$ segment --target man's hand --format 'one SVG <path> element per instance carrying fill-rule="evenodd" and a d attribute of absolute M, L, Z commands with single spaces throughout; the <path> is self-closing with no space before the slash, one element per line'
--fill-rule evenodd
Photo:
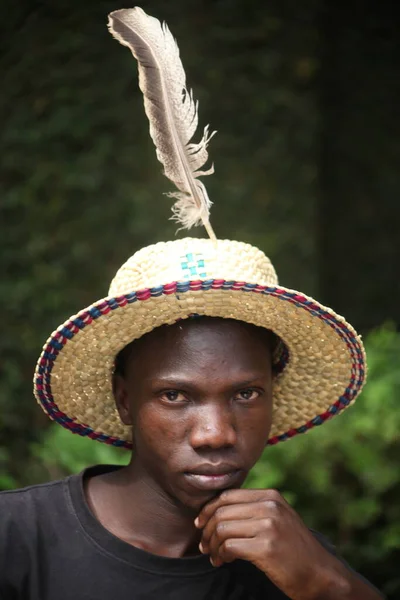
<path fill-rule="evenodd" d="M 340 561 L 321 546 L 296 513 L 276 490 L 258 490 L 236 489 L 224 491 L 217 497 L 204 506 L 195 522 L 196 526 L 203 530 L 200 547 L 201 552 L 210 555 L 211 562 L 215 566 L 238 559 L 250 561 L 292 600 L 331 600 L 338 599 L 359 600 L 374 600 L 381 597 L 349 571 Z"/>

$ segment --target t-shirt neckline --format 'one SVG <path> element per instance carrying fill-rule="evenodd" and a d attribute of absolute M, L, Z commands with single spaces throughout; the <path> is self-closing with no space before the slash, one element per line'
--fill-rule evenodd
<path fill-rule="evenodd" d="M 93 514 L 86 500 L 84 489 L 84 479 L 121 468 L 114 465 L 97 465 L 84 470 L 80 474 L 70 476 L 66 481 L 72 505 L 75 515 L 83 529 L 93 542 L 109 555 L 120 561 L 127 563 L 133 568 L 137 568 L 149 572 L 161 574 L 173 574 L 181 576 L 193 576 L 210 572 L 215 570 L 211 564 L 208 556 L 201 555 L 192 557 L 178 558 L 172 558 L 155 555 L 144 550 L 131 545 L 117 537 L 104 527 Z"/>

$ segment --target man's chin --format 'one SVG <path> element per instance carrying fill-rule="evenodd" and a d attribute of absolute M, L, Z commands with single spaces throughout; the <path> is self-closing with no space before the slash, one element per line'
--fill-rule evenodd
<path fill-rule="evenodd" d="M 209 502 L 220 495 L 224 490 L 231 489 L 236 489 L 240 488 L 245 478 L 243 476 L 243 481 L 237 482 L 232 482 L 231 484 L 222 486 L 220 488 L 209 490 L 203 490 L 194 488 L 189 490 L 185 490 L 185 494 L 180 494 L 180 501 L 186 508 L 195 512 L 198 514 L 203 507 Z"/>
<path fill-rule="evenodd" d="M 218 496 L 223 490 L 216 490 L 206 493 L 199 493 L 192 495 L 185 495 L 178 499 L 185 510 L 190 512 L 196 517 L 204 506 Z"/>

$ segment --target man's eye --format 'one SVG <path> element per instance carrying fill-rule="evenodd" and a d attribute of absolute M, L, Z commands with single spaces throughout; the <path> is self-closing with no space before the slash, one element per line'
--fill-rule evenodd
<path fill-rule="evenodd" d="M 162 399 L 167 401 L 170 402 L 181 402 L 186 400 L 185 396 L 180 392 L 175 390 L 171 390 L 163 393 L 161 397 Z"/>
<path fill-rule="evenodd" d="M 244 400 L 248 401 L 255 400 L 260 396 L 260 392 L 256 390 L 252 389 L 244 389 L 246 390 L 241 390 L 238 394 L 238 399 L 240 400 Z"/>

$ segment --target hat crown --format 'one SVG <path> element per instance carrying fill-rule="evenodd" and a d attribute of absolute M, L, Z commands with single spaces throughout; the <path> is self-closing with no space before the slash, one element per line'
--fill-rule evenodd
<path fill-rule="evenodd" d="M 143 248 L 135 253 L 120 267 L 110 285 L 109 296 L 118 296 L 137 290 L 155 287 L 176 281 L 207 280 L 222 279 L 228 281 L 239 281 L 267 286 L 277 286 L 278 280 L 274 267 L 262 251 L 251 245 L 243 242 L 227 240 L 219 240 L 215 242 L 209 239 L 189 238 L 184 238 L 175 241 L 161 242 Z"/>

